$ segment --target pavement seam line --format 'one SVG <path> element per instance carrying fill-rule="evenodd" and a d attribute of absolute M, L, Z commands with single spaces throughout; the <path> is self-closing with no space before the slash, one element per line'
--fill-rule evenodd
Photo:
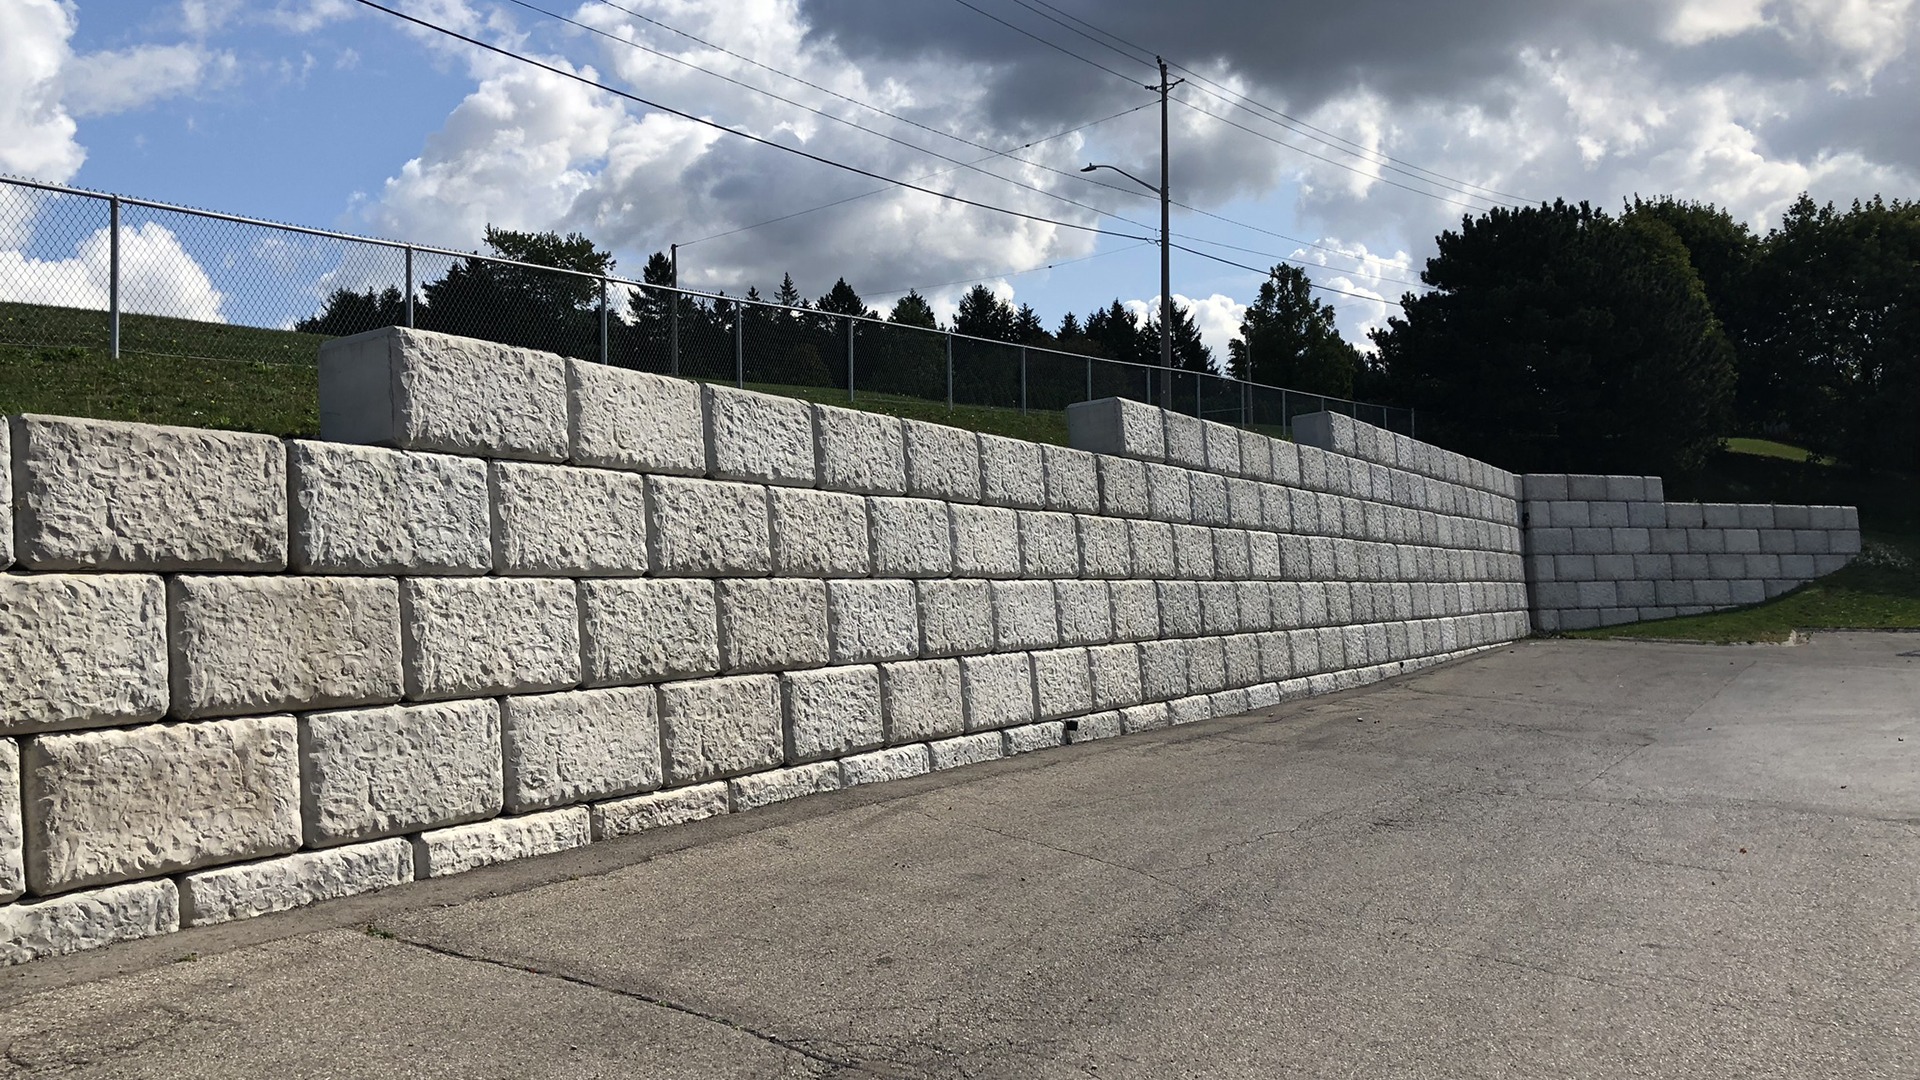
<path fill-rule="evenodd" d="M 934 822 L 985 832 L 1062 854 L 1069 855 L 1144 878 L 1196 900 L 1204 899 L 1185 887 L 1166 880 L 1149 871 L 1099 858 L 1084 852 L 1047 843 L 1036 839 L 984 825 L 942 818 L 921 810 L 909 809 L 910 812 Z"/>
<path fill-rule="evenodd" d="M 557 971 L 537 970 L 494 958 L 470 953 L 388 932 L 388 940 L 447 958 L 488 965 L 519 974 L 554 980 L 658 1007 L 737 1032 L 818 1063 L 870 1075 L 874 1074 L 856 1061 L 826 1055 L 724 1017 L 704 1012 L 688 1006 Z"/>

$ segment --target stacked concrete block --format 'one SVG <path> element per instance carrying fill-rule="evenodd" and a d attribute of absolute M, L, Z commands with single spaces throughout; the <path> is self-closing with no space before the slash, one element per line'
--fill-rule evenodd
<path fill-rule="evenodd" d="M 965 729 L 961 664 L 957 659 L 934 659 L 890 663 L 880 665 L 885 742 L 895 745 L 914 743 L 961 734 Z"/>
<path fill-rule="evenodd" d="M 1040 444 L 998 436 L 981 434 L 978 439 L 981 468 L 981 501 L 989 505 L 1037 510 L 1047 506 L 1045 461 Z"/>
<path fill-rule="evenodd" d="M 716 479 L 778 485 L 812 486 L 817 478 L 813 408 L 803 401 L 709 384 L 701 388 L 705 427 L 707 474 Z"/>
<path fill-rule="evenodd" d="M 787 576 L 828 577 L 864 577 L 872 572 L 872 552 L 866 499 L 857 495 L 790 488 L 773 488 L 769 490 L 770 532 L 773 574 Z"/>
<path fill-rule="evenodd" d="M 853 666 L 792 673 L 781 676 L 785 709 L 785 758 L 788 763 L 817 762 L 879 747 L 885 742 L 880 669 L 873 666 Z"/>
<path fill-rule="evenodd" d="M 981 494 L 981 471 L 979 442 L 974 432 L 920 421 L 903 420 L 907 494 L 924 499 L 957 502 L 979 502 Z"/>
<path fill-rule="evenodd" d="M 706 429 L 699 384 L 580 360 L 567 362 L 570 460 L 576 465 L 663 475 L 702 475 L 707 469 Z"/>
<path fill-rule="evenodd" d="M 393 579 L 306 576 L 182 575 L 171 579 L 168 590 L 172 714 L 181 717 L 257 714 L 287 708 L 326 708 L 397 701 L 403 694 L 400 589 Z"/>
<path fill-rule="evenodd" d="M 414 881 L 414 854 L 411 843 L 403 837 L 333 848 L 298 852 L 282 857 L 186 873 L 179 878 L 179 917 L 182 925 L 210 925 L 307 906 L 323 900 L 343 898 Z"/>
<path fill-rule="evenodd" d="M 663 780 L 660 756 L 660 732 L 655 692 L 647 687 L 622 687 L 537 695 L 516 695 L 503 699 L 501 716 L 504 809 L 516 814 L 638 793 L 659 787 Z"/>
<path fill-rule="evenodd" d="M 813 794 L 824 794 L 839 790 L 844 786 L 838 761 L 823 761 L 734 778 L 727 783 L 731 812 L 739 813 Z"/>
<path fill-rule="evenodd" d="M 494 568 L 488 466 L 476 459 L 320 442 L 290 442 L 290 563 L 295 570 L 319 574 L 482 574 Z"/>
<path fill-rule="evenodd" d="M 572 580 L 557 578 L 423 578 L 404 581 L 401 590 L 401 624 L 406 696 L 416 701 L 564 689 L 580 684 L 582 663 L 577 587 Z"/>
<path fill-rule="evenodd" d="M 820 666 L 828 662 L 828 608 L 826 583 L 812 578 L 727 579 L 718 583 L 718 637 L 723 670 L 734 673 L 772 672 Z"/>
<path fill-rule="evenodd" d="M 818 404 L 813 407 L 814 432 L 818 483 L 821 488 L 866 495 L 900 495 L 906 492 L 906 465 L 904 431 L 901 421 L 888 416 Z"/>
<path fill-rule="evenodd" d="M 922 644 L 919 594 L 914 583 L 906 580 L 846 580 L 827 583 L 828 650 L 831 664 L 853 664 L 912 658 L 920 654 Z M 977 583 L 984 596 L 985 583 Z M 990 627 L 984 637 L 991 640 Z M 927 583 L 935 587 L 947 583 Z"/>
<path fill-rule="evenodd" d="M 583 684 L 591 687 L 623 685 L 715 674 L 720 670 L 715 582 L 702 579 L 612 579 L 580 582 L 579 593 Z"/>
<path fill-rule="evenodd" d="M 301 803 L 305 847 L 324 847 L 490 818 L 502 811 L 502 763 L 499 704 L 492 699 L 309 713 L 299 720 Z"/>
<path fill-rule="evenodd" d="M 544 855 L 579 847 L 590 842 L 590 812 L 584 807 L 574 807 L 426 831 L 412 838 L 416 879 L 448 876 L 507 861 Z"/>
<path fill-rule="evenodd" d="M 881 576 L 914 578 L 947 577 L 954 571 L 952 527 L 948 502 L 930 498 L 872 497 L 869 508 L 873 572 Z"/>
<path fill-rule="evenodd" d="M 783 711 L 779 682 L 773 674 L 737 676 L 662 684 L 658 693 L 665 774 L 669 785 L 678 786 L 729 777 L 779 765 L 784 757 Z"/>
<path fill-rule="evenodd" d="M 608 470 L 497 461 L 489 467 L 489 485 L 492 498 L 492 545 L 496 572 L 517 575 L 594 577 L 640 575 L 648 569 L 646 484 L 641 476 Z"/>
<path fill-rule="evenodd" d="M 652 571 L 659 575 L 720 577 L 765 575 L 771 572 L 772 558 L 766 487 L 761 486 L 672 477 L 647 478 L 647 532 Z"/>
<path fill-rule="evenodd" d="M 557 356 L 417 330 L 386 328 L 327 342 L 319 353 L 318 390 L 321 436 L 327 440 L 500 459 L 561 462 L 570 455 L 568 362 Z"/>
<path fill-rule="evenodd" d="M 9 689 L 0 702 L 0 733 L 20 734 L 59 729 L 136 724 L 160 719 L 169 709 L 166 587 L 157 575 L 0 574 L 0 637 L 8 646 L 0 651 L 0 683 Z"/>

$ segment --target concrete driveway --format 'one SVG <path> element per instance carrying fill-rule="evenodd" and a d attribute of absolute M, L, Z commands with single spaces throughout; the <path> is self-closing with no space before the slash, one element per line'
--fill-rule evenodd
<path fill-rule="evenodd" d="M 1913 1077 L 1920 1074 L 1920 658 L 1920 636 L 1828 634 L 1800 647 L 1729 648 L 1573 641 L 1529 642 L 1391 684 L 1225 720 L 839 794 L 327 906 L 0 972 L 0 1075 L 96 1076 L 743 1077 Z"/>

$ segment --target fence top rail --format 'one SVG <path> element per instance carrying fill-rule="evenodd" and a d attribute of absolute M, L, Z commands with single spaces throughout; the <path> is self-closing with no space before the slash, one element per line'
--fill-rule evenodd
<path fill-rule="evenodd" d="M 658 293 L 671 293 L 694 299 L 760 307 L 805 316 L 834 318 L 923 333 L 938 333 L 949 338 L 1067 358 L 1079 362 L 1093 361 L 1151 372 L 1166 370 L 1160 365 L 1108 358 L 969 335 L 892 322 L 882 318 L 789 307 L 765 301 L 645 282 L 452 249 L 298 225 L 92 190 L 0 173 L 0 185 L 26 188 L 123 204 L 340 241 L 481 262 L 576 277 Z M 1404 407 L 1378 404 L 1271 385 L 1211 373 L 1173 369 L 1175 373 L 1258 389 L 1299 395 L 1348 406 L 1412 412 Z"/>

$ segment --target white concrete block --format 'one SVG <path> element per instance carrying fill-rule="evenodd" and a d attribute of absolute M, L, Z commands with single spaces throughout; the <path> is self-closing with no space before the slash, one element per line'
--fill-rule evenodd
<path fill-rule="evenodd" d="M 609 470 L 495 461 L 489 465 L 489 485 L 492 501 L 492 545 L 496 571 L 505 574 L 548 576 L 619 576 L 643 574 L 648 568 L 645 479 L 639 475 Z"/>
<path fill-rule="evenodd" d="M 1293 488 L 1301 486 L 1300 454 L 1297 446 L 1292 442 L 1279 439 L 1273 439 L 1269 441 L 1272 454 L 1272 479 L 1275 484 Z"/>
<path fill-rule="evenodd" d="M 300 845 L 300 777 L 294 718 L 285 716 L 44 735 L 26 742 L 21 771 L 28 885 L 34 893 L 46 894 L 294 850 Z"/>
<path fill-rule="evenodd" d="M 949 506 L 951 520 L 954 575 L 964 577 L 1013 578 L 1021 575 L 1019 512 L 1009 508 L 955 503 Z"/>
<path fill-rule="evenodd" d="M 979 434 L 978 438 L 981 469 L 981 501 L 990 505 L 1028 509 L 1040 509 L 1046 505 L 1045 466 L 1041 444 L 986 434 Z"/>
<path fill-rule="evenodd" d="M 1100 739 L 1118 737 L 1124 733 L 1120 710 L 1108 710 L 1067 720 L 1063 724 L 1067 744 L 1071 745 L 1094 741 Z"/>
<path fill-rule="evenodd" d="M 290 442 L 290 557 L 292 568 L 305 572 L 340 574 L 450 574 L 485 573 L 493 568 L 487 464 L 461 457 L 308 441 Z"/>
<path fill-rule="evenodd" d="M 871 783 L 902 779 L 926 774 L 931 768 L 930 752 L 924 743 L 878 750 L 841 759 L 840 763 L 843 786 L 850 787 Z"/>
<path fill-rule="evenodd" d="M 1262 658 L 1261 638 L 1258 634 L 1247 633 L 1230 636 L 1224 639 L 1223 646 L 1226 668 L 1226 681 L 1229 689 L 1249 687 L 1262 681 L 1265 676 Z"/>
<path fill-rule="evenodd" d="M 1045 508 L 1052 511 L 1089 514 L 1101 513 L 1101 506 L 1098 460 L 1094 454 L 1085 451 L 1050 445 L 1042 447 L 1045 477 Z"/>
<path fill-rule="evenodd" d="M 987 731 L 933 742 L 928 745 L 932 770 L 940 770 L 997 760 L 1004 756 L 1003 739 L 998 731 Z"/>
<path fill-rule="evenodd" d="M 1167 439 L 1160 409 L 1118 397 L 1070 404 L 1066 409 L 1070 445 L 1079 449 L 1107 455 L 1157 461 L 1165 459 Z"/>
<path fill-rule="evenodd" d="M 172 714 L 187 717 L 262 713 L 285 708 L 325 708 L 396 701 L 403 695 L 399 587 L 393 579 L 332 577 L 182 576 L 170 579 L 168 593 L 171 658 Z"/>
<path fill-rule="evenodd" d="M 706 469 L 705 433 L 699 383 L 574 359 L 567 361 L 570 459 L 576 465 L 666 475 L 701 475 Z"/>
<path fill-rule="evenodd" d="M 1185 579 L 1212 579 L 1216 573 L 1213 530 L 1205 526 L 1174 524 L 1172 529 L 1175 575 Z"/>
<path fill-rule="evenodd" d="M 901 495 L 906 489 L 904 432 L 900 420 L 885 415 L 825 405 L 814 405 L 813 412 L 818 481 L 822 488 L 860 494 Z"/>
<path fill-rule="evenodd" d="M 1161 628 L 1160 636 L 1167 638 L 1191 637 L 1202 632 L 1203 614 L 1198 583 L 1182 581 L 1163 581 L 1157 583 Z"/>
<path fill-rule="evenodd" d="M 729 788 L 727 782 L 720 781 L 599 803 L 589 808 L 592 839 L 596 842 L 640 833 L 656 828 L 688 823 L 729 813 Z"/>
<path fill-rule="evenodd" d="M 1059 748 L 1066 744 L 1064 724 L 1058 720 L 1007 729 L 1000 733 L 1004 741 L 1004 749 L 1007 756 L 1047 749 Z"/>
<path fill-rule="evenodd" d="M 272 571 L 286 568 L 288 524 L 287 451 L 281 440 L 266 436 L 149 425 L 28 415 L 11 420 L 15 559 L 32 569 Z"/>
<path fill-rule="evenodd" d="M 0 965 L 18 964 L 45 957 L 63 955 L 112 944 L 174 932 L 179 928 L 179 895 L 173 880 L 164 880 L 128 883 L 92 891 L 69 894 L 35 902 L 0 906 Z"/>
<path fill-rule="evenodd" d="M 904 420 L 904 434 L 908 494 L 922 498 L 958 502 L 980 502 L 981 471 L 978 442 L 974 432 L 915 420 Z"/>
<path fill-rule="evenodd" d="M 1208 472 L 1193 472 L 1188 475 L 1192 504 L 1192 520 L 1195 524 L 1209 526 L 1226 526 L 1231 520 L 1228 503 L 1226 476 Z"/>
<path fill-rule="evenodd" d="M 1247 693 L 1245 689 L 1231 689 L 1208 695 L 1208 707 L 1214 717 L 1236 716 L 1244 714 L 1249 710 Z"/>
<path fill-rule="evenodd" d="M 511 696 L 501 702 L 504 810 L 515 814 L 642 792 L 659 787 L 663 780 L 660 752 L 660 732 L 655 693 L 650 687 L 623 687 L 551 694 Z"/>
<path fill-rule="evenodd" d="M 1190 693 L 1214 693 L 1227 688 L 1224 640 L 1216 635 L 1189 639 L 1185 643 L 1187 650 L 1187 680 Z"/>
<path fill-rule="evenodd" d="M 1206 459 L 1205 466 L 1209 471 L 1226 476 L 1242 476 L 1240 429 L 1215 421 L 1204 421 L 1203 425 Z"/>
<path fill-rule="evenodd" d="M 1231 581 L 1245 581 L 1253 578 L 1251 556 L 1252 547 L 1249 531 L 1237 528 L 1216 528 L 1211 531 L 1214 550 L 1214 572 L 1218 578 Z M 1269 534 L 1265 534 L 1271 539 L 1278 540 Z"/>
<path fill-rule="evenodd" d="M 1134 577 L 1145 579 L 1171 578 L 1176 575 L 1172 525 L 1163 521 L 1130 519 L 1126 522 Z"/>
<path fill-rule="evenodd" d="M 1270 532 L 1260 530 L 1247 532 L 1249 559 L 1247 576 L 1255 580 L 1270 581 L 1284 577 L 1280 537 Z"/>
<path fill-rule="evenodd" d="M 706 577 L 767 575 L 771 570 L 771 549 L 766 487 L 677 477 L 647 477 L 650 562 L 656 575 Z"/>
<path fill-rule="evenodd" d="M 1088 579 L 1116 579 L 1129 577 L 1132 572 L 1131 550 L 1127 522 L 1122 519 L 1087 515 L 1075 515 L 1074 521 L 1080 558 L 1080 574 Z"/>
<path fill-rule="evenodd" d="M 1186 695 L 1189 689 L 1187 648 L 1184 640 L 1145 641 L 1139 645 L 1143 692 L 1146 702 L 1167 701 Z"/>
<path fill-rule="evenodd" d="M 1128 644 L 1097 647 L 1088 650 L 1088 659 L 1092 708 L 1099 710 L 1120 709 L 1139 704 L 1144 699 L 1139 652 L 1136 646 Z"/>
<path fill-rule="evenodd" d="M 1094 645 L 1105 644 L 1113 640 L 1112 609 L 1108 583 L 1100 580 L 1062 580 L 1054 583 L 1061 645 Z"/>
<path fill-rule="evenodd" d="M 126 574 L 76 575 L 0 575 L 0 685 L 8 688 L 0 698 L 0 734 L 145 722 L 161 717 L 169 708 L 167 618 L 164 582 L 159 576 Z"/>
<path fill-rule="evenodd" d="M 920 632 L 920 654 L 927 657 L 951 656 L 987 652 L 995 647 L 995 612 L 997 607 L 992 586 L 985 580 L 924 580 L 915 584 Z M 1040 581 L 1031 585 L 1051 596 L 1048 584 Z"/>
<path fill-rule="evenodd" d="M 590 812 L 586 807 L 572 807 L 516 817 L 507 817 L 424 832 L 412 839 L 416 879 L 444 877 L 507 861 L 549 854 L 584 846 L 591 841 Z"/>
<path fill-rule="evenodd" d="M 1126 735 L 1170 726 L 1170 715 L 1166 702 L 1151 702 L 1120 710 L 1121 728 Z"/>
<path fill-rule="evenodd" d="M 880 669 L 863 665 L 788 673 L 781 677 L 785 707 L 785 760 L 790 763 L 802 763 L 843 756 L 883 745 L 884 736 Z"/>
<path fill-rule="evenodd" d="M 721 778 L 776 766 L 784 758 L 783 710 L 778 678 L 771 674 L 738 676 L 662 684 L 659 689 L 663 753 L 667 782 L 675 786 Z"/>
<path fill-rule="evenodd" d="M 774 578 L 766 579 L 726 579 L 718 582 L 718 623 L 722 669 L 734 673 L 783 670 L 819 666 L 828 662 L 826 583 L 815 579 Z"/>
<path fill-rule="evenodd" d="M 1123 642 L 1139 641 L 1161 636 L 1158 591 L 1155 582 L 1144 580 L 1108 581 L 1112 609 L 1114 641 Z"/>
<path fill-rule="evenodd" d="M 1206 469 L 1206 422 L 1196 418 L 1161 409 L 1165 432 L 1166 446 L 1165 461 L 1171 465 L 1189 469 Z"/>
<path fill-rule="evenodd" d="M 1273 455 L 1271 447 L 1272 440 L 1267 436 L 1251 430 L 1240 430 L 1238 434 L 1240 445 L 1239 461 L 1241 474 L 1250 479 L 1264 482 L 1273 480 Z"/>
<path fill-rule="evenodd" d="M 795 577 L 858 577 L 871 573 L 872 561 L 866 500 L 858 495 L 793 488 L 769 488 L 770 528 L 774 574 Z"/>
<path fill-rule="evenodd" d="M 1059 640 L 1056 601 L 1052 583 L 1048 581 L 997 581 L 991 583 L 992 605 L 996 647 L 1001 651 L 1024 650 L 1053 647 Z"/>
<path fill-rule="evenodd" d="M 714 479 L 766 484 L 811 487 L 817 479 L 812 406 L 799 399 L 771 395 L 707 383 L 700 386 L 705 427 L 707 472 Z"/>
<path fill-rule="evenodd" d="M 928 498 L 871 497 L 869 501 L 874 573 L 879 576 L 915 578 L 948 576 L 953 570 L 953 546 L 948 503 Z"/>
<path fill-rule="evenodd" d="M 311 713 L 298 718 L 305 846 L 322 847 L 493 817 L 502 810 L 502 757 L 498 703 L 491 699 L 421 705 Z"/>
<path fill-rule="evenodd" d="M 882 579 L 834 581 L 827 583 L 828 642 L 830 662 L 837 664 L 861 663 L 914 657 L 920 653 L 920 624 L 914 582 Z"/>
<path fill-rule="evenodd" d="M 1167 703 L 1168 717 L 1170 725 L 1177 726 L 1205 721 L 1214 718 L 1213 703 L 1210 694 L 1198 694 L 1176 699 Z"/>
<path fill-rule="evenodd" d="M 1102 455 L 1096 458 L 1100 492 L 1100 512 L 1106 516 L 1132 518 L 1147 517 L 1151 511 L 1146 463 L 1125 458 Z"/>
<path fill-rule="evenodd" d="M 1212 635 L 1239 633 L 1242 628 L 1238 583 L 1229 581 L 1205 581 L 1197 583 L 1201 618 L 1201 632 Z"/>
<path fill-rule="evenodd" d="M 711 581 L 695 579 L 591 580 L 580 582 L 581 628 L 584 659 L 583 683 L 588 686 L 613 686 L 711 674 L 720 670 L 715 585 Z"/>
<path fill-rule="evenodd" d="M 890 662 L 880 666 L 885 739 L 890 744 L 897 745 L 957 735 L 965 730 L 960 661 L 948 659 Z"/>
<path fill-rule="evenodd" d="M 178 879 L 180 914 L 182 925 L 205 926 L 303 907 L 319 901 L 357 895 L 413 881 L 414 859 L 411 842 L 404 838 L 393 838 L 356 845 L 296 853 L 271 859 L 186 873 Z"/>
<path fill-rule="evenodd" d="M 407 698 L 423 700 L 556 690 L 578 685 L 582 676 L 579 605 L 573 580 L 544 578 L 418 578 L 405 580 L 401 587 L 401 616 Z"/>
<path fill-rule="evenodd" d="M 568 362 L 555 355 L 442 334 L 398 328 L 386 328 L 322 343 L 320 350 L 318 388 L 321 437 L 326 440 L 503 459 L 560 462 L 570 455 Z"/>
<path fill-rule="evenodd" d="M 1033 722 L 1036 708 L 1032 657 L 1026 653 L 1007 653 L 994 655 L 964 658 L 961 662 L 963 707 L 966 731 L 979 731 Z"/>
<path fill-rule="evenodd" d="M 1081 715 L 1094 710 L 1090 677 L 1088 652 L 1084 647 L 1036 651 L 1032 655 L 1037 714 L 1040 719 L 1048 720 Z"/>
<path fill-rule="evenodd" d="M 1191 474 L 1186 468 L 1148 463 L 1146 471 L 1149 516 L 1158 521 L 1185 523 L 1192 520 L 1194 509 Z"/>
<path fill-rule="evenodd" d="M 1080 572 L 1080 555 L 1077 529 L 1072 515 L 1038 510 L 1021 510 L 1018 514 L 1023 573 L 1027 578 L 1049 578 L 1076 577 Z"/>
<path fill-rule="evenodd" d="M 1243 529 L 1260 529 L 1265 527 L 1265 492 L 1273 486 L 1249 479 L 1226 478 L 1227 504 L 1227 524 Z"/>
<path fill-rule="evenodd" d="M 825 761 L 747 775 L 728 781 L 732 812 L 738 813 L 814 794 L 822 794 L 840 790 L 842 785 L 840 764 L 836 761 Z"/>

